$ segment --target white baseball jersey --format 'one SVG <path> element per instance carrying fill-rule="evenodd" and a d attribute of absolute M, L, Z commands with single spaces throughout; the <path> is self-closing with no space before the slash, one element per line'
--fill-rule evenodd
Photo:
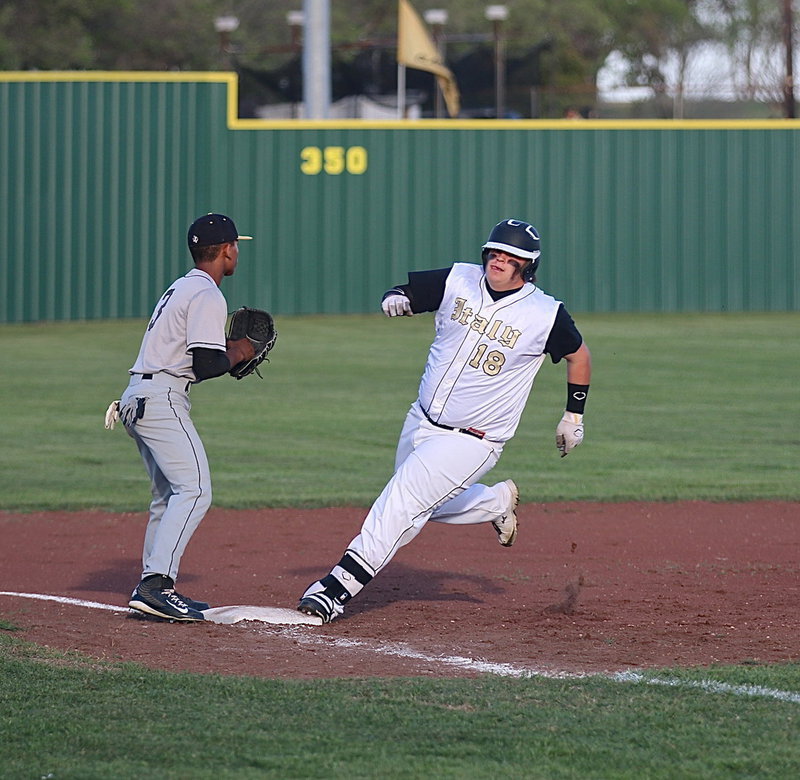
<path fill-rule="evenodd" d="M 191 350 L 198 347 L 222 350 L 226 349 L 225 329 L 227 318 L 227 304 L 223 294 L 211 276 L 198 268 L 194 268 L 173 283 L 156 305 L 142 341 L 138 356 L 129 373 L 134 374 L 152 374 L 163 372 L 192 381 L 196 379 L 193 371 Z"/>
<path fill-rule="evenodd" d="M 500 442 L 508 441 L 516 430 L 537 373 L 545 357 L 544 349 L 561 303 L 529 282 L 516 292 L 494 301 L 483 283 L 484 273 L 482 266 L 456 262 L 448 275 L 443 298 L 435 317 L 436 334 L 419 387 L 419 398 L 422 408 L 434 422 L 458 428 L 475 428 L 483 432 L 487 439 Z"/>

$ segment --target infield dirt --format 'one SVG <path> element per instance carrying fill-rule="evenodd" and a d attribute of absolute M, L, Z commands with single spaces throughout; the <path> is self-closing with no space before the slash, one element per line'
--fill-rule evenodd
<path fill-rule="evenodd" d="M 520 536 L 512 549 L 501 548 L 491 525 L 450 527 L 430 523 L 348 607 L 344 616 L 325 626 L 271 626 L 258 623 L 181 625 L 141 619 L 127 613 L 11 596 L 0 596 L 0 618 L 23 629 L 15 635 L 41 645 L 110 661 L 132 661 L 152 668 L 275 678 L 406 676 L 475 676 L 481 669 L 439 662 L 455 656 L 545 672 L 607 672 L 673 666 L 780 662 L 800 659 L 797 642 L 800 601 L 800 504 L 784 502 L 723 503 L 683 502 L 611 504 L 569 503 L 520 506 Z M 328 572 L 361 525 L 363 508 L 333 508 L 317 510 L 211 510 L 192 540 L 183 561 L 177 589 L 216 606 L 237 604 L 292 608 L 308 583 Z M 0 512 L 0 590 L 51 595 L 124 607 L 139 576 L 145 514 L 61 513 L 12 514 Z"/>

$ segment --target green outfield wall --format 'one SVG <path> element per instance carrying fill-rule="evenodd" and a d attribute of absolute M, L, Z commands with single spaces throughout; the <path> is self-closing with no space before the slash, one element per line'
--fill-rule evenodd
<path fill-rule="evenodd" d="M 371 122 L 356 120 L 323 122 L 238 120 L 236 75 L 221 73 L 0 73 L 0 322 L 147 316 L 163 287 L 190 265 L 185 239 L 186 227 L 199 213 L 227 212 L 254 241 L 242 246 L 239 272 L 223 286 L 231 307 L 248 302 L 284 314 L 376 311 L 381 292 L 415 269 L 447 266 L 455 260 L 478 261 L 481 244 L 492 225 L 505 216 L 529 219 L 541 230 L 544 250 L 539 282 L 577 312 L 797 310 L 800 306 L 800 122 L 783 120 L 743 122 L 681 121 L 461 121 Z"/>

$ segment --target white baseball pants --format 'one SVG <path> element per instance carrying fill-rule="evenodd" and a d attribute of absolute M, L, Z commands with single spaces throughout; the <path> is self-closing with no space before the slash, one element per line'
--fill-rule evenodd
<path fill-rule="evenodd" d="M 472 524 L 489 522 L 500 517 L 508 508 L 507 489 L 487 487 L 477 481 L 494 467 L 502 453 L 503 444 L 436 427 L 426 419 L 415 401 L 407 415 L 398 445 L 394 474 L 372 506 L 359 533 L 348 546 L 377 572 L 384 568 L 400 548 L 414 539 L 428 520 L 452 524 Z"/>

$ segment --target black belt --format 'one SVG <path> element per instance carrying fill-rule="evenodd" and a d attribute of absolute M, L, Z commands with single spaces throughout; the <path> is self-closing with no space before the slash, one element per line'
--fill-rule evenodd
<path fill-rule="evenodd" d="M 155 375 L 156 374 L 150 373 L 145 373 L 140 375 L 141 380 L 153 380 Z M 184 390 L 188 392 L 192 384 L 191 380 L 186 380 L 186 384 Z M 172 375 L 167 375 L 174 379 L 178 380 L 182 378 L 176 377 L 172 377 Z"/>
<path fill-rule="evenodd" d="M 420 408 L 428 421 L 435 426 L 447 430 L 454 431 L 475 437 L 481 439 L 485 438 L 485 432 L 474 428 L 460 428 L 447 425 L 437 422 L 432 419 L 424 408 L 420 404 Z"/>

